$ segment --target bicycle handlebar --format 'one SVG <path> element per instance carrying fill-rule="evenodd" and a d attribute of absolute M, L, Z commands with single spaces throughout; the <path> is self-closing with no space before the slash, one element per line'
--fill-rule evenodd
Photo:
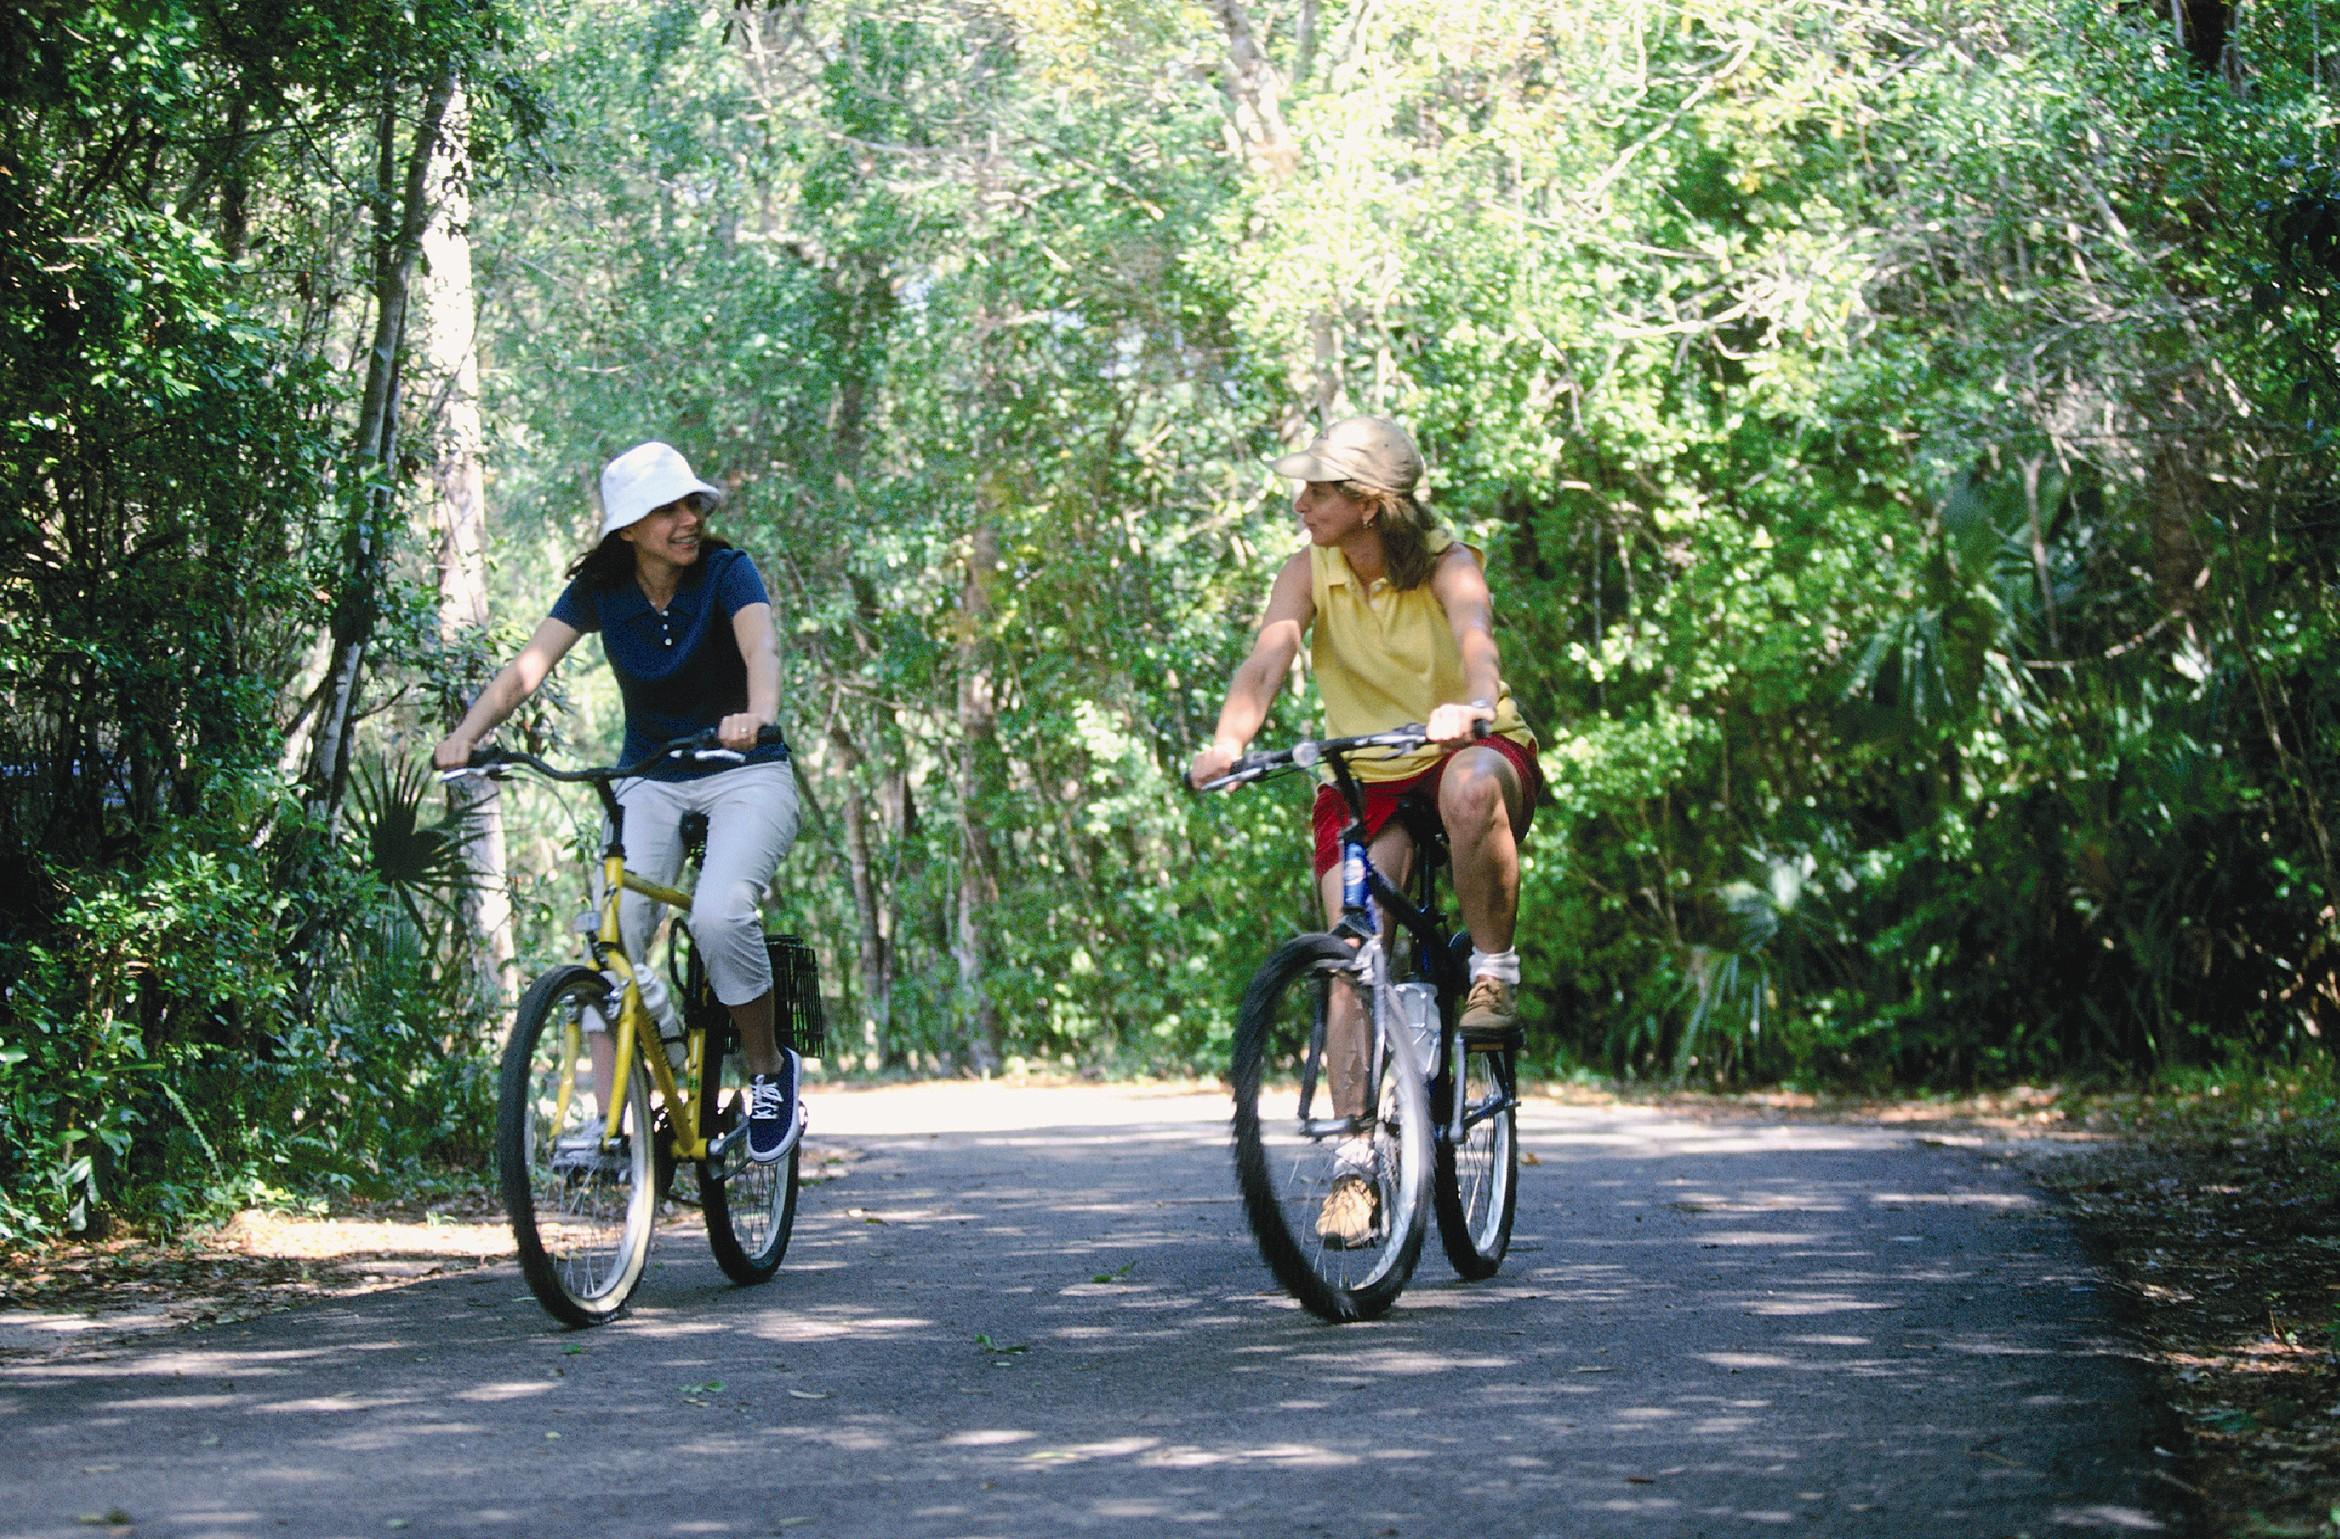
<path fill-rule="evenodd" d="M 632 765 L 561 770 L 537 755 L 523 751 L 485 748 L 475 750 L 464 767 L 438 771 L 441 782 L 467 777 L 499 778 L 513 766 L 526 767 L 558 783 L 605 783 L 640 775 L 667 759 L 686 756 L 698 760 L 745 760 L 743 752 L 721 746 L 714 728 L 671 740 Z M 768 725 L 758 730 L 757 747 L 784 745 L 785 739 L 780 727 Z"/>
<path fill-rule="evenodd" d="M 1431 742 L 1422 723 L 1411 723 L 1381 732 L 1345 737 L 1302 741 L 1284 749 L 1244 754 L 1227 773 L 1194 788 L 1204 792 L 1229 789 L 1290 769 L 1306 769 L 1326 760 L 1338 762 L 1370 749 L 1384 749 L 1397 754 L 1421 747 Z M 1482 717 L 1472 722 L 1473 741 L 1482 740 L 1491 734 L 1491 724 Z"/>

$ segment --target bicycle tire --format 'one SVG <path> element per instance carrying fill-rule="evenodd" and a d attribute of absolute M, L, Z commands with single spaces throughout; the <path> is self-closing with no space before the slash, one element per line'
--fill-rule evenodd
<path fill-rule="evenodd" d="M 1516 1210 L 1518 1166 L 1516 1128 L 1517 1099 L 1516 1056 L 1512 1050 L 1455 1053 L 1452 1033 L 1447 1036 L 1447 1057 L 1433 1101 L 1440 1118 L 1434 1162 L 1434 1187 L 1441 1245 L 1453 1269 L 1466 1280 L 1479 1281 L 1495 1275 L 1507 1253 Z M 1466 1127 L 1459 1147 L 1449 1138 L 1451 1097 L 1457 1087 L 1455 1065 L 1458 1055 L 1462 1065 L 1460 1088 L 1468 1115 L 1477 1115 Z"/>
<path fill-rule="evenodd" d="M 624 1144 L 615 1150 L 579 1150 L 574 1139 L 598 1130 L 601 1116 L 589 1088 L 591 1069 L 580 1012 L 606 999 L 608 982 L 593 969 L 571 964 L 537 978 L 521 1000 L 500 1073 L 497 1139 L 500 1190 L 529 1289 L 548 1312 L 567 1325 L 587 1328 L 621 1315 L 640 1283 L 651 1247 L 657 1202 L 648 1076 L 638 1063 L 627 1078 Z"/>
<path fill-rule="evenodd" d="M 1272 1274 L 1305 1308 L 1331 1322 L 1371 1319 L 1385 1312 L 1403 1290 L 1421 1254 L 1430 1202 L 1431 1133 L 1425 1081 L 1407 1034 L 1392 1022 L 1374 1021 L 1382 1072 L 1368 1075 L 1370 1111 L 1357 1135 L 1371 1139 L 1372 1219 L 1364 1243 L 1345 1243 L 1322 1232 L 1324 1207 L 1336 1181 L 1356 1172 L 1342 1165 L 1339 1138 L 1324 1131 L 1333 1118 L 1330 1090 L 1320 1079 L 1325 1011 L 1334 989 L 1358 987 L 1348 968 L 1354 954 L 1347 942 L 1326 933 L 1287 941 L 1256 973 L 1246 991 L 1237 1025 L 1233 1062 L 1234 1138 L 1238 1182 L 1253 1235 Z M 1304 1104 L 1318 1125 L 1312 1130 L 1301 1119 Z"/>
<path fill-rule="evenodd" d="M 752 1285 L 768 1281 L 780 1266 L 791 1238 L 799 1193 L 801 1140 L 779 1161 L 760 1166 L 750 1159 L 742 1136 L 716 1161 L 697 1161 L 700 1201 L 712 1252 L 721 1270 L 737 1284 Z M 709 1030 L 701 1109 L 701 1133 L 711 1142 L 744 1121 L 748 1076 L 735 1029 L 728 1022 Z"/>

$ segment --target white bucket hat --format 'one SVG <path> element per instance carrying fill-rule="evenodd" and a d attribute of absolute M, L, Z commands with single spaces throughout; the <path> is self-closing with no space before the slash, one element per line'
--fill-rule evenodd
<path fill-rule="evenodd" d="M 602 538 L 635 523 L 662 506 L 697 493 L 710 504 L 721 500 L 720 490 L 698 479 L 681 453 L 665 442 L 651 441 L 636 446 L 610 461 L 601 473 Z"/>
<path fill-rule="evenodd" d="M 1330 425 L 1302 451 L 1273 460 L 1272 469 L 1288 478 L 1313 482 L 1353 482 L 1392 492 L 1411 495 L 1423 475 L 1423 460 L 1405 429 L 1391 420 L 1359 415 Z"/>

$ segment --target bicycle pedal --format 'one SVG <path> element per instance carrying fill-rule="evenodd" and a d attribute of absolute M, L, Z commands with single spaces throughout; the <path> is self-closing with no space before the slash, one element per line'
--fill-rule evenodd
<path fill-rule="evenodd" d="M 630 1174 L 631 1156 L 629 1136 L 622 1134 L 605 1147 L 597 1133 L 566 1136 L 556 1144 L 550 1163 L 553 1172 L 565 1174 L 597 1174 L 623 1177 Z"/>

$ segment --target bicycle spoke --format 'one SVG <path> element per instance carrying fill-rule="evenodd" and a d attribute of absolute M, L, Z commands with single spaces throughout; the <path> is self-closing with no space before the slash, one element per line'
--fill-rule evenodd
<path fill-rule="evenodd" d="M 745 1137 L 731 1139 L 721 1158 L 699 1165 L 699 1191 L 711 1248 L 720 1266 L 736 1283 L 751 1284 L 766 1281 L 778 1267 L 791 1237 L 798 1189 L 800 1145 L 772 1164 L 762 1166 L 749 1159 Z M 702 1131 L 711 1144 L 744 1122 L 747 1074 L 735 1033 L 718 1028 L 707 1049 L 715 1057 L 709 1069 Z"/>
<path fill-rule="evenodd" d="M 1349 949 L 1332 937 L 1314 936 L 1290 942 L 1262 971 L 1247 994 L 1237 1044 L 1237 1162 L 1247 1213 L 1271 1270 L 1305 1305 L 1331 1319 L 1355 1319 L 1381 1312 L 1401 1289 L 1419 1252 L 1427 1204 L 1428 1126 L 1420 1077 L 1392 1071 L 1393 1060 L 1379 1037 Z"/>
<path fill-rule="evenodd" d="M 1449 1074 L 1460 1068 L 1464 1114 L 1461 1140 L 1439 1139 L 1436 1186 L 1442 1245 L 1459 1274 L 1469 1280 L 1492 1276 L 1507 1250 L 1516 1202 L 1517 1163 L 1514 1070 L 1510 1053 L 1473 1053 L 1450 1058 Z"/>
<path fill-rule="evenodd" d="M 650 1245 L 655 1203 L 648 1169 L 653 1155 L 645 1075 L 630 1074 L 617 1138 L 604 1142 L 605 1114 L 595 1083 L 584 1013 L 598 1007 L 608 987 L 597 971 L 573 966 L 545 976 L 525 996 L 504 1065 L 499 1118 L 499 1150 L 504 1196 L 530 1287 L 553 1315 L 571 1324 L 593 1324 L 619 1313 L 639 1281 Z"/>

